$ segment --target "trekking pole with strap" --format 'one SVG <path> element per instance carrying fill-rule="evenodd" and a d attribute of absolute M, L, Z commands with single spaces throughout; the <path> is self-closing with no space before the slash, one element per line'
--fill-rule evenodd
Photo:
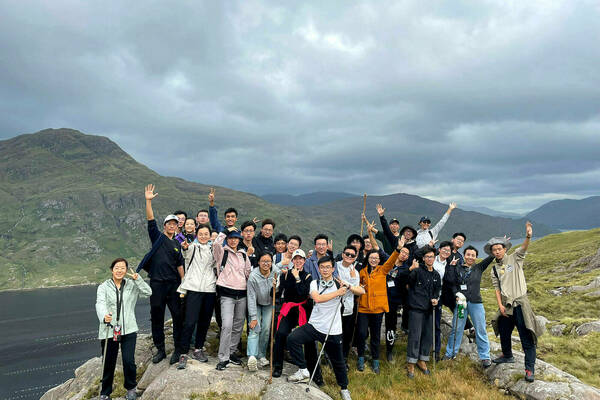
<path fill-rule="evenodd" d="M 270 345 L 270 375 L 268 383 L 271 384 L 273 375 L 273 356 L 274 334 L 274 330 L 275 310 L 276 288 L 276 284 L 279 274 L 275 272 L 274 276 L 273 287 L 272 314 L 271 322 Z"/>
<path fill-rule="evenodd" d="M 99 388 L 99 393 L 98 397 L 100 398 L 102 389 L 102 380 L 104 376 L 104 370 L 106 358 L 109 336 L 110 328 L 113 326 L 109 323 L 105 322 L 106 326 L 106 336 L 104 344 L 104 350 L 102 360 L 102 364 L 100 381 Z M 112 316 L 112 312 L 108 314 Z"/>
<path fill-rule="evenodd" d="M 435 372 L 436 364 L 436 357 L 435 348 L 436 342 L 436 338 L 435 321 L 436 323 L 435 314 L 435 310 L 437 306 L 436 304 L 432 309 L 433 312 L 432 317 L 432 338 L 433 364 L 433 369 Z"/>

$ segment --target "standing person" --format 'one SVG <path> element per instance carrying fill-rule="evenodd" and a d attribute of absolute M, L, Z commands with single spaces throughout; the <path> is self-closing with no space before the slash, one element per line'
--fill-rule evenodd
<path fill-rule="evenodd" d="M 389 310 L 385 314 L 386 340 L 386 358 L 389 362 L 393 362 L 393 346 L 396 338 L 396 334 L 398 310 L 403 304 L 403 293 L 406 289 L 406 279 L 402 279 L 401 268 L 409 269 L 407 262 L 410 255 L 410 251 L 406 246 L 402 246 L 392 269 L 386 276 L 387 293 Z M 402 310 L 402 315 L 409 314 L 406 308 Z"/>
<path fill-rule="evenodd" d="M 184 261 L 181 249 L 181 244 L 174 238 L 177 228 L 178 218 L 174 215 L 168 215 L 164 221 L 162 234 L 156 224 L 152 207 L 152 201 L 158 194 L 154 192 L 155 186 L 151 184 L 145 187 L 146 215 L 148 222 L 148 233 L 153 247 L 144 257 L 138 266 L 136 272 L 142 269 L 146 270 L 150 279 L 150 285 L 152 292 L 150 299 L 150 305 L 152 332 L 152 336 L 157 352 L 152 359 L 152 363 L 157 363 L 166 357 L 165 347 L 164 324 L 165 308 L 168 307 L 173 321 L 173 336 L 175 349 L 170 359 L 171 364 L 176 363 L 179 359 L 181 348 L 181 333 L 183 322 L 183 317 L 180 305 L 180 298 L 177 289 L 184 275 Z"/>
<path fill-rule="evenodd" d="M 441 291 L 441 279 L 439 274 L 433 267 L 435 256 L 435 249 L 429 245 L 421 249 L 424 264 L 420 266 L 415 258 L 408 278 L 410 311 L 409 322 L 409 331 L 407 347 L 407 374 L 409 378 L 414 378 L 414 370 L 415 364 L 424 374 L 429 375 L 427 365 L 433 337 L 432 326 L 432 313 L 433 307 L 437 306 Z"/>
<path fill-rule="evenodd" d="M 268 218 L 262 221 L 261 225 L 261 229 L 259 235 L 255 236 L 253 240 L 253 244 L 258 258 L 264 253 L 267 252 L 271 254 L 275 254 L 276 252 L 273 239 L 273 234 L 275 226 L 275 222 Z"/>
<path fill-rule="evenodd" d="M 179 241 L 182 245 L 183 242 L 192 243 L 196 238 L 196 224 L 195 219 L 191 218 L 187 218 L 184 223 L 183 230 L 175 236 L 175 239 Z"/>
<path fill-rule="evenodd" d="M 421 248 L 428 244 L 432 241 L 436 241 L 439 233 L 447 221 L 449 217 L 452 212 L 456 207 L 456 203 L 452 202 L 443 216 L 440 220 L 434 227 L 430 229 L 431 223 L 431 219 L 426 216 L 421 217 L 419 222 L 420 228 L 417 232 L 416 243 L 418 248 Z"/>
<path fill-rule="evenodd" d="M 273 359 L 273 377 L 280 377 L 282 373 L 284 352 L 288 336 L 294 327 L 305 325 L 309 312 L 307 301 L 309 294 L 309 289 L 312 278 L 304 269 L 306 257 L 303 250 L 297 249 L 294 253 L 292 259 L 294 267 L 288 270 L 284 270 L 283 274 L 280 278 L 280 289 L 283 293 L 283 304 L 276 325 L 275 339 L 272 357 Z"/>
<path fill-rule="evenodd" d="M 252 269 L 258 267 L 258 260 L 256 251 L 254 245 L 254 240 L 256 225 L 253 221 L 244 221 L 241 226 L 241 231 L 242 241 L 240 244 L 240 248 L 244 249 L 251 263 Z"/>
<path fill-rule="evenodd" d="M 287 251 L 287 245 L 288 239 L 286 235 L 282 233 L 280 233 L 274 237 L 274 242 L 275 252 L 274 256 L 273 263 L 276 264 L 282 260 L 283 256 Z"/>
<path fill-rule="evenodd" d="M 112 391 L 112 387 L 120 342 L 124 379 L 124 386 L 127 391 L 126 400 L 133 400 L 137 399 L 136 388 L 136 376 L 135 351 L 138 328 L 135 315 L 135 307 L 138 297 L 149 297 L 152 293 L 150 286 L 136 273 L 128 274 L 128 262 L 122 258 L 117 258 L 111 264 L 112 277 L 98 286 L 95 309 L 99 320 L 99 338 L 101 342 L 102 355 L 106 347 L 106 357 L 102 374 L 100 400 L 108 400 Z M 132 279 L 126 279 L 124 275 L 129 275 Z"/>
<path fill-rule="evenodd" d="M 337 383 L 340 387 L 342 400 L 351 400 L 350 393 L 347 388 L 348 378 L 343 357 L 342 344 L 342 324 L 340 312 L 340 299 L 348 292 L 349 288 L 346 284 L 336 283 L 332 275 L 333 271 L 333 258 L 327 255 L 318 260 L 318 265 L 320 269 L 322 279 L 310 282 L 310 296 L 315 304 L 308 323 L 296 329 L 289 335 L 288 348 L 294 364 L 299 368 L 294 374 L 288 377 L 288 381 L 296 383 L 309 381 L 310 375 L 309 368 L 315 371 L 315 377 L 321 376 L 320 367 L 317 363 L 317 357 L 315 341 L 323 343 L 324 349 L 327 354 L 333 368 Z M 306 352 L 306 360 L 302 349 L 303 344 Z"/>
<path fill-rule="evenodd" d="M 493 238 L 485 245 L 484 250 L 495 257 L 491 273 L 493 285 L 495 289 L 499 311 L 492 322 L 496 332 L 500 334 L 502 353 L 499 357 L 493 360 L 494 363 L 513 363 L 511 335 L 516 325 L 518 331 L 523 350 L 525 354 L 525 378 L 527 382 L 534 382 L 537 338 L 543 334 L 544 328 L 538 323 L 527 296 L 527 287 L 523 268 L 523 264 L 532 235 L 532 224 L 528 221 L 526 225 L 526 238 L 520 248 L 510 255 L 505 254 L 512 245 L 507 239 Z"/>
<path fill-rule="evenodd" d="M 197 326 L 193 358 L 202 362 L 208 362 L 207 355 L 202 350 L 214 310 L 216 294 L 216 266 L 210 241 L 211 233 L 210 226 L 206 224 L 198 226 L 197 233 L 197 240 L 190 244 L 186 242 L 182 243 L 183 254 L 185 259 L 186 271 L 182 283 L 177 291 L 185 295 L 185 315 L 182 336 L 182 349 L 177 369 L 185 369 L 187 362 L 187 354 L 189 350 L 191 338 L 195 327 Z"/>
<path fill-rule="evenodd" d="M 209 218 L 212 229 L 218 233 L 220 233 L 230 228 L 235 227 L 236 223 L 237 223 L 238 213 L 236 209 L 231 207 L 225 210 L 224 215 L 225 226 L 222 226 L 218 218 L 218 214 L 217 209 L 215 206 L 215 189 L 211 188 L 208 196 L 209 202 Z"/>
<path fill-rule="evenodd" d="M 314 251 L 310 257 L 306 261 L 304 268 L 309 275 L 311 275 L 312 279 L 321 279 L 320 273 L 318 267 L 318 259 L 328 254 L 331 250 L 332 244 L 329 240 L 328 236 L 324 234 L 318 234 L 314 239 Z M 337 278 L 337 272 L 338 271 L 334 270 L 333 276 Z"/>
<path fill-rule="evenodd" d="M 343 296 L 342 319 L 343 336 L 342 338 L 343 344 L 342 348 L 346 369 L 348 369 L 347 360 L 353 337 L 353 333 L 355 329 L 355 314 L 357 311 L 354 306 L 355 300 L 355 295 L 359 296 L 365 293 L 365 289 L 359 286 L 360 280 L 359 273 L 356 269 L 356 260 L 358 252 L 354 246 L 348 245 L 342 250 L 342 260 L 336 262 L 336 267 L 341 281 L 346 283 L 352 288 Z"/>
<path fill-rule="evenodd" d="M 435 258 L 433 267 L 439 274 L 442 284 L 442 297 L 445 292 L 450 292 L 449 290 L 444 288 L 444 278 L 447 270 L 454 267 L 459 260 L 455 257 L 452 261 L 448 260 L 451 253 L 452 242 L 445 241 L 440 243 L 437 256 Z M 441 301 L 436 305 L 435 316 L 435 335 L 436 339 L 434 353 L 436 361 L 441 360 L 440 354 L 441 348 L 441 313 L 442 315 Z M 449 307 L 451 312 L 454 312 L 454 307 Z"/>
<path fill-rule="evenodd" d="M 274 264 L 280 269 L 285 269 L 293 267 L 292 256 L 295 250 L 299 249 L 302 243 L 302 239 L 297 235 L 293 235 L 288 238 L 287 243 L 286 251 L 281 256 L 281 260 Z"/>
<path fill-rule="evenodd" d="M 257 371 L 258 365 L 265 367 L 269 365 L 269 361 L 266 357 L 266 350 L 269 339 L 271 325 L 273 292 L 276 290 L 277 277 L 279 270 L 273 266 L 272 255 L 267 252 L 262 255 L 259 260 L 259 267 L 254 269 L 250 274 L 247 285 L 248 289 L 248 307 L 249 331 L 247 345 L 247 354 L 249 357 L 247 365 L 250 371 Z"/>
<path fill-rule="evenodd" d="M 386 276 L 392 269 L 404 242 L 401 239 L 397 248 L 383 264 L 379 252 L 375 249 L 368 252 L 366 256 L 366 265 L 360 272 L 360 285 L 364 288 L 365 292 L 359 299 L 357 326 L 357 348 L 358 352 L 357 369 L 362 372 L 364 368 L 365 343 L 368 332 L 370 335 L 370 352 L 372 360 L 372 369 L 377 375 L 380 371 L 379 362 L 380 332 L 384 313 L 389 311 L 389 309 L 386 286 Z"/>
<path fill-rule="evenodd" d="M 184 211 L 178 210 L 173 213 L 178 219 L 177 233 L 179 233 L 183 232 L 185 222 L 187 218 L 187 213 Z"/>
<path fill-rule="evenodd" d="M 212 245 L 213 253 L 217 267 L 217 275 L 216 290 L 220 297 L 220 305 L 222 322 L 218 355 L 219 361 L 216 367 L 217 370 L 223 370 L 230 364 L 241 365 L 241 360 L 234 353 L 240 340 L 246 315 L 247 299 L 247 282 L 251 269 L 250 262 L 244 250 L 239 248 L 241 236 L 238 230 L 233 227 L 226 234 L 222 231 Z M 222 243 L 226 240 L 226 244 Z"/>
<path fill-rule="evenodd" d="M 466 235 L 461 232 L 457 232 L 453 234 L 451 242 L 452 243 L 450 259 L 455 257 L 459 259 L 456 265 L 464 265 L 464 260 L 463 256 L 460 252 L 460 250 L 464 244 L 466 240 Z"/>
<path fill-rule="evenodd" d="M 488 257 L 479 263 L 475 264 L 477 258 L 478 252 L 476 248 L 472 246 L 468 246 L 464 251 L 465 264 L 455 266 L 455 274 L 445 274 L 444 286 L 448 286 L 450 291 L 455 297 L 459 292 L 466 297 L 467 303 L 466 311 L 464 317 L 459 317 L 458 313 L 458 309 L 455 305 L 453 316 L 453 326 L 448 340 L 444 359 L 452 359 L 458 354 L 466 321 L 469 316 L 472 318 L 476 334 L 475 338 L 481 363 L 484 368 L 491 366 L 489 347 L 489 343 L 486 328 L 485 311 L 480 291 L 481 278 L 483 273 L 493 260 L 493 256 Z"/>

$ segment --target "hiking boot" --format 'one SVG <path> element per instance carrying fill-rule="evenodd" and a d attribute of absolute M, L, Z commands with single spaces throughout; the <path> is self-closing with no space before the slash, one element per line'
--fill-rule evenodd
<path fill-rule="evenodd" d="M 164 349 L 158 349 L 157 353 L 153 356 L 152 361 L 155 364 L 159 363 L 161 361 L 166 358 L 166 354 Z"/>
<path fill-rule="evenodd" d="M 379 360 L 372 360 L 372 369 L 374 373 L 378 374 L 380 373 L 380 369 Z"/>
<path fill-rule="evenodd" d="M 187 359 L 188 359 L 187 355 L 181 355 L 179 359 L 179 361 L 177 367 L 178 370 L 182 370 L 186 368 L 187 363 Z"/>
<path fill-rule="evenodd" d="M 515 363 L 515 361 L 514 357 L 506 357 L 503 355 L 502 355 L 491 361 L 496 364 L 509 363 Z"/>
<path fill-rule="evenodd" d="M 340 392 L 342 400 L 352 400 L 350 395 L 350 391 L 348 389 L 344 389 Z"/>
<path fill-rule="evenodd" d="M 125 399 L 128 400 L 136 400 L 138 396 L 137 395 L 136 388 L 127 390 L 126 396 Z"/>
<path fill-rule="evenodd" d="M 248 360 L 247 365 L 249 371 L 257 371 L 258 369 L 258 363 L 256 357 L 252 356 L 250 356 Z"/>
<path fill-rule="evenodd" d="M 208 358 L 205 353 L 202 349 L 195 349 L 192 356 L 195 360 L 202 362 L 208 362 Z"/>
<path fill-rule="evenodd" d="M 456 356 L 443 355 L 445 356 L 441 359 L 443 360 L 441 361 L 452 360 L 456 359 Z"/>
<path fill-rule="evenodd" d="M 231 354 L 229 358 L 229 362 L 235 365 L 242 365 L 242 362 L 240 358 L 235 354 Z"/>
<path fill-rule="evenodd" d="M 169 363 L 171 365 L 172 365 L 178 362 L 179 362 L 180 357 L 181 355 L 176 351 L 175 350 L 170 358 Z"/>
<path fill-rule="evenodd" d="M 414 379 L 414 370 L 415 364 L 411 363 L 408 363 L 407 366 L 407 375 L 409 379 Z"/>
<path fill-rule="evenodd" d="M 387 351 L 386 354 L 386 358 L 388 362 L 393 362 L 393 355 L 392 351 Z"/>
<path fill-rule="evenodd" d="M 111 397 L 108 395 L 100 395 L 99 400 L 111 400 Z"/>
<path fill-rule="evenodd" d="M 219 361 L 216 366 L 216 370 L 223 371 L 221 370 L 225 370 L 228 367 L 229 361 Z"/>
<path fill-rule="evenodd" d="M 364 371 L 364 357 L 358 357 L 357 362 L 357 370 L 360 371 Z"/>
<path fill-rule="evenodd" d="M 281 377 L 282 373 L 282 368 L 274 367 L 273 374 L 272 376 L 276 378 Z"/>
<path fill-rule="evenodd" d="M 481 364 L 483 368 L 489 368 L 492 364 L 490 360 L 489 359 L 485 359 L 481 361 Z"/>
<path fill-rule="evenodd" d="M 288 382 L 297 383 L 301 383 L 308 382 L 310 378 L 310 374 L 306 368 L 302 369 L 299 369 L 292 375 L 287 378 Z"/>
<path fill-rule="evenodd" d="M 534 372 L 526 369 L 525 372 L 525 380 L 530 383 L 533 382 L 534 382 Z"/>
<path fill-rule="evenodd" d="M 266 368 L 264 367 L 270 366 L 270 361 L 265 357 L 261 357 L 258 361 L 258 363 L 261 368 Z"/>

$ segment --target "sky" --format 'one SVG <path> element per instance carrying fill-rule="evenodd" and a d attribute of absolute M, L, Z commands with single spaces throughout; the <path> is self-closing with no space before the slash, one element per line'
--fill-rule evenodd
<path fill-rule="evenodd" d="M 260 194 L 335 191 L 376 195 L 404 192 L 440 201 L 482 206 L 509 212 L 527 212 L 550 200 L 598 195 L 600 176 L 600 7 L 599 1 L 328 1 L 275 2 L 263 1 L 62 1 L 0 1 L 0 140 L 49 128 L 70 128 L 111 138 L 137 160 L 161 174 Z"/>

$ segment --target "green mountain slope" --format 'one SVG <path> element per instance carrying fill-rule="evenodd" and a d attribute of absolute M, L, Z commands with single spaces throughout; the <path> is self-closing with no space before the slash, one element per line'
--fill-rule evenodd
<path fill-rule="evenodd" d="M 600 196 L 593 196 L 579 200 L 568 199 L 551 201 L 534 210 L 527 214 L 527 218 L 540 222 L 559 229 L 587 229 L 600 227 Z"/>

